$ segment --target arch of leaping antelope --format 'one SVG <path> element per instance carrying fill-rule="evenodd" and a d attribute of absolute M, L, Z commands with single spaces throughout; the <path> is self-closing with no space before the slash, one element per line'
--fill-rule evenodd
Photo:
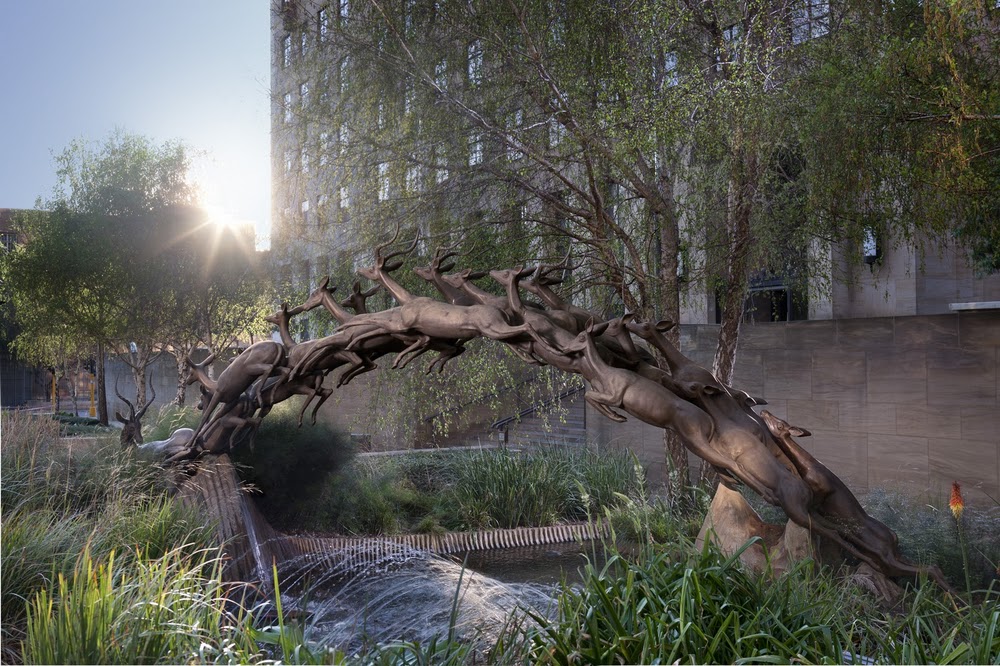
<path fill-rule="evenodd" d="M 480 336 L 503 342 L 528 363 L 549 365 L 583 376 L 589 385 L 584 398 L 602 414 L 616 421 L 626 421 L 626 414 L 657 427 L 675 431 L 685 447 L 718 470 L 722 483 L 717 500 L 733 501 L 732 489 L 742 484 L 785 512 L 790 526 L 833 545 L 890 578 L 926 574 L 948 590 L 949 586 L 938 567 L 911 563 L 900 553 L 895 533 L 867 513 L 843 481 L 801 447 L 793 437 L 810 434 L 764 411 L 759 414 L 751 408 L 764 402 L 718 381 L 709 371 L 686 358 L 664 335 L 674 323 L 637 321 L 631 316 L 600 322 L 594 314 L 565 302 L 552 288 L 565 265 L 493 270 L 488 275 L 506 288 L 506 297 L 493 295 L 475 285 L 486 273 L 454 272 L 453 251 L 437 250 L 429 266 L 413 270 L 436 287 L 444 300 L 411 294 L 393 276 L 413 248 L 384 253 L 395 238 L 376 249 L 374 265 L 358 272 L 379 286 L 364 292 L 356 281 L 347 300 L 337 301 L 326 277 L 302 305 L 282 308 L 268 319 L 278 326 L 282 342 L 264 341 L 249 346 L 213 382 L 204 371 L 211 359 L 193 366 L 192 380 L 201 382 L 203 416 L 197 428 L 155 445 L 173 463 L 211 453 L 221 453 L 254 436 L 257 426 L 275 404 L 296 395 L 307 396 L 299 416 L 300 425 L 308 405 L 315 400 L 311 419 L 333 390 L 322 387 L 325 375 L 342 368 L 337 387 L 374 368 L 379 357 L 395 353 L 391 368 L 401 368 L 428 351 L 438 352 L 427 370 L 441 372 L 449 360 L 463 353 L 465 342 Z M 296 344 L 288 331 L 292 316 L 323 306 L 340 325 L 333 335 Z M 398 302 L 397 307 L 369 313 L 365 300 L 382 287 Z M 763 535 L 752 510 L 736 513 L 742 536 Z M 659 351 L 668 367 L 659 367 L 649 347 Z M 522 301 L 521 289 L 536 297 L 541 303 Z"/>

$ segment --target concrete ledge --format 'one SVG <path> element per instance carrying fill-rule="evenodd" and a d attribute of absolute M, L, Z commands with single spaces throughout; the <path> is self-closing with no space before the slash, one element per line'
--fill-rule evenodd
<path fill-rule="evenodd" d="M 952 311 L 979 310 L 993 310 L 1000 309 L 1000 301 L 980 301 L 978 302 L 970 302 L 950 303 L 948 308 Z"/>

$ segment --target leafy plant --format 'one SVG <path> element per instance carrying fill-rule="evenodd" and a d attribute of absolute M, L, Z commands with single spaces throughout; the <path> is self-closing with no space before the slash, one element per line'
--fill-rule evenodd
<path fill-rule="evenodd" d="M 210 661 L 224 655 L 226 661 L 249 662 L 257 652 L 257 647 L 241 627 L 247 620 L 239 608 L 234 615 L 227 611 L 226 587 L 220 577 L 221 563 L 217 553 L 205 552 L 195 558 L 184 552 L 172 552 L 159 559 L 138 559 L 126 567 L 111 553 L 106 561 L 97 561 L 85 550 L 71 575 L 58 574 L 52 590 L 43 587 L 34 597 L 29 607 L 24 655 L 26 663 L 176 663 Z"/>

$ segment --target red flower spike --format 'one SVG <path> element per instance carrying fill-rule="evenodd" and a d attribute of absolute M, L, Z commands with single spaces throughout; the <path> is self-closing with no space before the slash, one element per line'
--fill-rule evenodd
<path fill-rule="evenodd" d="M 956 520 L 960 520 L 964 510 L 965 506 L 964 500 L 961 491 L 961 485 L 956 481 L 952 483 L 951 497 L 950 495 L 949 506 Z"/>

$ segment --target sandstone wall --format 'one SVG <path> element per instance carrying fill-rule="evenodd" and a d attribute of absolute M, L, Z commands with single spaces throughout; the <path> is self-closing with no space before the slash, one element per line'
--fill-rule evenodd
<path fill-rule="evenodd" d="M 968 501 L 991 504 L 1000 494 L 1000 312 L 983 311 L 938 315 L 753 324 L 743 327 L 735 385 L 768 401 L 771 412 L 814 433 L 800 442 L 858 492 L 879 486 L 942 498 L 954 479 L 961 483 Z M 658 430 L 632 421 L 619 426 L 593 412 L 587 415 L 588 433 L 594 440 L 632 446 L 648 466 L 655 481 L 664 479 L 662 436 Z M 710 325 L 682 326 L 682 351 L 698 362 L 711 368 L 718 327 Z"/>

